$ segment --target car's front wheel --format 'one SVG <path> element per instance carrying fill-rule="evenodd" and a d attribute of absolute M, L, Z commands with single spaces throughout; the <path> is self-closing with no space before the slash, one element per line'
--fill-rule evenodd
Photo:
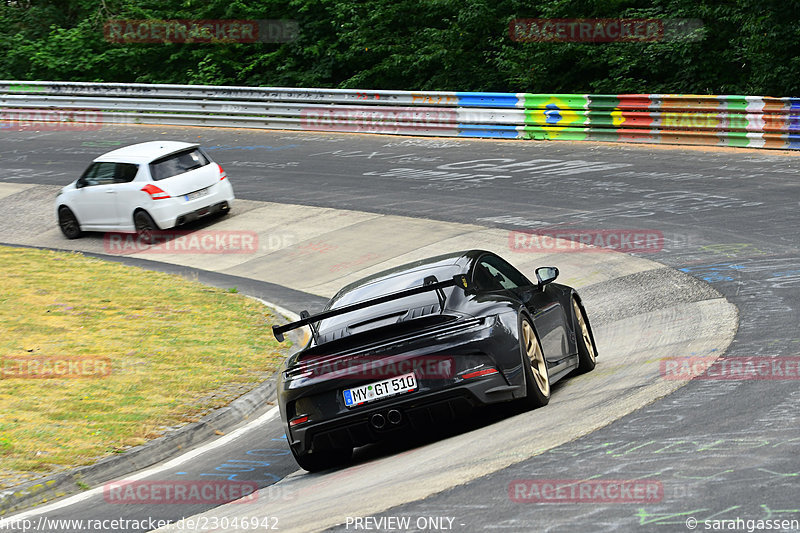
<path fill-rule="evenodd" d="M 66 206 L 61 206 L 58 211 L 58 215 L 59 227 L 67 239 L 75 239 L 81 237 L 82 231 L 77 219 L 71 209 Z"/>
<path fill-rule="evenodd" d="M 140 241 L 147 244 L 152 244 L 154 241 L 154 237 L 159 228 L 148 213 L 140 210 L 134 214 L 134 224 L 137 236 Z"/>
<path fill-rule="evenodd" d="M 310 472 L 316 472 L 332 468 L 347 463 L 352 457 L 352 449 L 337 449 L 320 452 L 316 451 L 312 453 L 299 454 L 290 446 L 293 456 L 300 467 Z"/>
<path fill-rule="evenodd" d="M 527 407 L 531 409 L 547 405 L 550 398 L 550 382 L 547 367 L 542 348 L 528 317 L 522 316 L 520 322 L 520 341 L 523 365 L 525 367 L 526 395 L 522 403 Z"/>
<path fill-rule="evenodd" d="M 589 323 L 582 306 L 578 302 L 574 296 L 572 300 L 576 323 L 576 332 L 579 361 L 577 373 L 583 373 L 588 372 L 594 369 L 596 365 L 596 357 L 597 353 L 594 345 L 593 338 Z"/>

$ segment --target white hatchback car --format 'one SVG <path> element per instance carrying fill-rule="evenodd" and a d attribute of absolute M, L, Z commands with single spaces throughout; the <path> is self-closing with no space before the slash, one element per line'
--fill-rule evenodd
<path fill-rule="evenodd" d="M 58 223 L 65 236 L 70 239 L 80 237 L 84 231 L 109 231 L 131 233 L 135 232 L 147 240 L 157 230 L 165 230 L 213 214 L 226 214 L 230 209 L 234 198 L 233 189 L 222 168 L 216 163 L 196 144 L 172 141 L 152 141 L 124 147 L 99 156 L 76 181 L 63 188 L 56 198 L 55 207 Z"/>

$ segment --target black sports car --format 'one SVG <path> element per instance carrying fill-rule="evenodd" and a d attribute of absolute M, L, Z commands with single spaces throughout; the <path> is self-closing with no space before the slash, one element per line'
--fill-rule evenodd
<path fill-rule="evenodd" d="M 537 267 L 535 284 L 496 254 L 478 249 L 430 258 L 378 273 L 344 287 L 330 300 L 323 312 L 311 317 L 305 310 L 297 322 L 272 327 L 277 340 L 282 341 L 284 332 L 308 325 L 312 336 L 306 347 L 288 358 L 279 378 L 278 401 L 290 448 L 300 467 L 313 472 L 348 461 L 354 448 L 390 437 L 394 431 L 422 427 L 466 414 L 472 407 L 515 400 L 531 409 L 548 404 L 551 384 L 573 372 L 588 372 L 595 367 L 596 350 L 590 323 L 576 290 L 553 282 L 559 274 L 556 267 Z"/>

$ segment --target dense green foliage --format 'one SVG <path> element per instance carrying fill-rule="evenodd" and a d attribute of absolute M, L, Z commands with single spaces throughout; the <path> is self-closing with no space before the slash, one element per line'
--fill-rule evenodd
<path fill-rule="evenodd" d="M 510 0 L 5 0 L 0 9 L 0 76 L 4 79 L 137 82 L 229 85 L 567 93 L 669 93 L 797 95 L 800 84 L 800 2 L 777 0 L 553 0 L 537 2 Z M 701 18 L 704 28 L 701 39 L 686 42 L 610 43 L 568 43 L 514 42 L 509 35 L 509 22 L 516 18 L 612 18 Z M 300 36 L 290 43 L 110 43 L 104 38 L 103 23 L 110 19 L 291 19 L 299 22 Z"/>

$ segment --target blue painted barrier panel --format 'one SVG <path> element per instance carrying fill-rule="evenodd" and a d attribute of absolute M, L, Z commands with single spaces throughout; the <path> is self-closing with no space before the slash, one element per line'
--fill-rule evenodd
<path fill-rule="evenodd" d="M 519 99 L 515 93 L 472 92 L 457 92 L 456 95 L 458 98 L 458 105 L 462 107 L 481 107 L 504 108 L 516 108 L 519 101 Z"/>
<path fill-rule="evenodd" d="M 800 131 L 800 98 L 789 98 L 790 106 L 790 113 L 787 122 L 787 128 L 790 133 Z M 789 144 L 791 149 L 797 149 L 797 135 L 789 135 Z"/>
<path fill-rule="evenodd" d="M 495 138 L 515 139 L 518 137 L 517 126 L 511 126 L 497 125 L 493 126 L 481 125 L 459 124 L 458 127 L 460 137 L 472 137 Z"/>
<path fill-rule="evenodd" d="M 790 133 L 795 132 L 800 132 L 800 115 L 788 115 L 787 120 L 787 128 Z"/>

